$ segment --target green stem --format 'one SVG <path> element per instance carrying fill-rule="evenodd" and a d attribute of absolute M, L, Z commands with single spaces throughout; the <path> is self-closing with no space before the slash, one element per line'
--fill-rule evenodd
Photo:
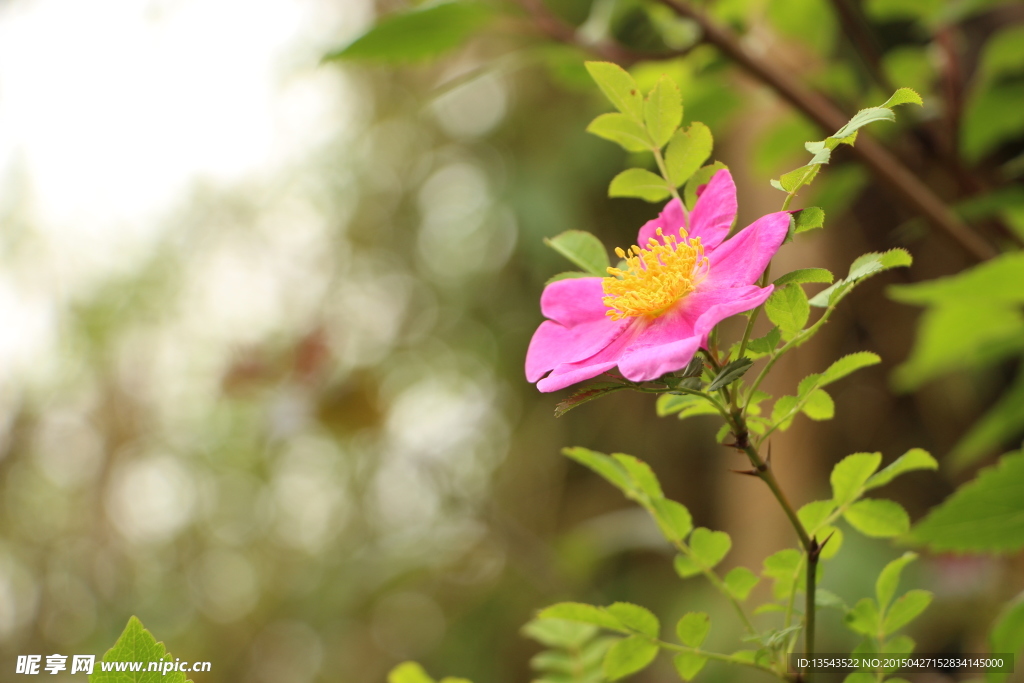
<path fill-rule="evenodd" d="M 779 675 L 776 671 L 769 667 L 759 664 L 755 661 L 748 661 L 736 658 L 736 656 L 706 651 L 699 648 L 695 648 L 683 645 L 679 645 L 656 639 L 649 639 L 660 647 L 667 650 L 684 653 L 691 653 L 705 657 L 711 660 L 719 661 L 749 667 L 775 675 Z"/>
<path fill-rule="evenodd" d="M 663 156 L 660 149 L 656 147 L 651 149 L 660 173 L 665 180 L 668 188 L 674 198 L 682 203 L 682 200 L 668 173 Z"/>
<path fill-rule="evenodd" d="M 812 538 L 813 549 L 808 554 L 805 599 L 805 651 L 808 659 L 812 659 L 815 649 L 816 593 L 816 574 L 821 549 L 816 540 Z M 811 677 L 810 669 L 804 671 L 804 683 L 810 683 Z"/>

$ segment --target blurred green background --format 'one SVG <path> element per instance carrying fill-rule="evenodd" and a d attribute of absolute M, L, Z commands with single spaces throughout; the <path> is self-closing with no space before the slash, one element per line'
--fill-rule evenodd
<path fill-rule="evenodd" d="M 485 30 L 442 58 L 414 64 L 320 63 L 321 56 L 361 35 L 377 17 L 409 7 L 399 2 L 300 0 L 101 0 L 69 6 L 56 0 L 5 0 L 0 5 L 0 662 L 8 680 L 18 654 L 103 654 L 133 613 L 179 658 L 213 662 L 195 682 L 371 683 L 405 658 L 421 659 L 431 671 L 498 683 L 529 680 L 528 658 L 540 648 L 517 631 L 538 608 L 557 600 L 640 602 L 668 617 L 699 608 L 721 616 L 711 644 L 736 640 L 730 613 L 697 579 L 680 582 L 653 523 L 604 483 L 558 455 L 567 444 L 631 453 L 652 463 L 670 496 L 685 502 L 701 525 L 728 530 L 735 544 L 724 566 L 758 566 L 765 554 L 794 543 L 784 518 L 758 481 L 729 474 L 742 460 L 714 443 L 714 419 L 657 419 L 652 397 L 617 394 L 554 419 L 555 395 L 540 395 L 521 373 L 544 281 L 566 266 L 541 240 L 568 229 L 588 229 L 610 245 L 628 246 L 656 206 L 606 197 L 607 183 L 627 162 L 622 151 L 583 130 L 606 106 L 581 67 L 588 52 L 544 38 L 531 14 L 514 2 Z M 714 0 L 708 10 L 752 49 L 825 95 L 847 113 L 884 101 L 894 85 L 918 88 L 927 104 L 871 131 L 995 245 L 1012 245 L 1024 236 L 1024 50 L 1024 13 L 1018 3 L 899 0 Z M 874 349 L 885 362 L 840 384 L 832 423 L 800 422 L 772 439 L 774 465 L 798 505 L 827 493 L 827 472 L 846 453 L 881 450 L 888 460 L 917 445 L 941 458 L 1009 385 L 1014 359 L 924 382 L 914 393 L 894 393 L 887 378 L 911 350 L 918 310 L 885 299 L 884 286 L 955 273 L 974 262 L 842 151 L 798 204 L 823 206 L 828 226 L 783 248 L 772 272 L 819 265 L 840 273 L 862 252 L 906 245 L 916 264 L 863 285 L 805 351 L 782 362 L 770 388 L 782 393 L 844 352 Z M 803 141 L 822 138 L 814 125 L 708 45 L 691 46 L 699 33 L 655 2 L 551 0 L 552 13 L 590 37 L 673 58 L 635 63 L 632 72 L 646 88 L 666 72 L 682 87 L 687 119 L 707 122 L 739 185 L 740 226 L 782 205 L 767 179 L 804 162 Z M 1023 588 L 1020 556 L 1007 559 L 930 557 L 915 576 L 938 600 L 914 631 L 922 652 L 978 652 L 998 602 Z M 850 536 L 823 583 L 850 601 L 868 590 L 873 572 L 900 550 Z M 970 473 L 946 471 L 909 476 L 890 491 L 917 519 Z M 821 651 L 840 651 L 854 644 L 833 615 L 823 617 Z M 712 665 L 703 674 L 708 682 L 759 677 Z M 635 680 L 674 681 L 668 661 Z"/>

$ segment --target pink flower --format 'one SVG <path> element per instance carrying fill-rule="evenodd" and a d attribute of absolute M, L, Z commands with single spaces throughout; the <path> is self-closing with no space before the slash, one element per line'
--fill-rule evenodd
<path fill-rule="evenodd" d="M 772 293 L 773 286 L 761 288 L 754 284 L 784 240 L 790 223 L 790 213 L 780 212 L 764 216 L 725 241 L 736 213 L 736 189 L 730 173 L 722 169 L 711 179 L 689 214 L 678 200 L 671 200 L 657 218 L 648 222 L 639 230 L 638 247 L 616 252 L 628 262 L 627 270 L 610 269 L 611 276 L 559 280 L 546 286 L 541 298 L 541 310 L 547 318 L 533 335 L 526 357 L 526 378 L 547 393 L 595 377 L 617 366 L 622 376 L 633 381 L 649 381 L 686 366 L 700 347 L 706 347 L 708 333 L 723 319 L 759 306 Z"/>

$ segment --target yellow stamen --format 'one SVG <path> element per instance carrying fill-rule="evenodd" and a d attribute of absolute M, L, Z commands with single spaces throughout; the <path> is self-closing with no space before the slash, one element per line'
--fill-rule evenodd
<path fill-rule="evenodd" d="M 680 241 L 673 235 L 664 236 L 660 227 L 656 234 L 665 239 L 663 243 L 652 237 L 646 247 L 632 246 L 627 253 L 618 247 L 615 251 L 619 257 L 626 260 L 627 270 L 608 267 L 609 277 L 603 278 L 604 304 L 609 307 L 606 314 L 614 320 L 643 316 L 655 318 L 667 311 L 671 306 L 691 292 L 707 276 L 708 264 L 699 237 L 690 239 L 685 229 L 679 229 Z"/>

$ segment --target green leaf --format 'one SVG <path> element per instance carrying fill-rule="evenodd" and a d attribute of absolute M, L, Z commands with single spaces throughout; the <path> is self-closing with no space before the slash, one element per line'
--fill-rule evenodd
<path fill-rule="evenodd" d="M 788 429 L 792 422 L 793 415 L 799 410 L 800 398 L 786 395 L 778 398 L 773 406 L 771 419 L 772 423 L 777 424 L 779 429 L 784 431 Z"/>
<path fill-rule="evenodd" d="M 822 389 L 816 389 L 807 396 L 801 409 L 809 418 L 818 421 L 831 419 L 834 417 L 835 407 L 833 400 L 829 394 Z"/>
<path fill-rule="evenodd" d="M 708 392 L 716 391 L 729 385 L 744 375 L 754 362 L 748 358 L 740 358 L 728 364 L 721 369 L 712 381 L 707 388 Z"/>
<path fill-rule="evenodd" d="M 883 654 L 890 655 L 908 655 L 912 654 L 916 646 L 915 641 L 907 635 L 900 635 L 887 640 L 883 649 Z M 887 683 L 903 681 L 903 679 L 888 678 Z"/>
<path fill-rule="evenodd" d="M 1004 254 L 954 275 L 909 285 L 893 285 L 886 290 L 891 299 L 908 304 L 933 305 L 957 301 L 973 303 L 981 299 L 991 302 L 998 302 L 1010 304 L 1024 304 L 1024 278 L 1020 277 L 1024 269 L 1024 251 Z"/>
<path fill-rule="evenodd" d="M 619 384 L 608 384 L 599 386 L 591 385 L 574 393 L 567 398 L 559 402 L 556 406 L 554 412 L 556 418 L 562 416 L 571 410 L 587 402 L 613 392 L 629 388 L 628 386 Z"/>
<path fill-rule="evenodd" d="M 1012 601 L 1005 606 L 997 618 L 989 639 L 991 653 L 1019 653 L 1024 647 L 1024 593 L 1021 593 Z M 987 683 L 1000 683 L 1008 678 L 1008 673 L 989 673 L 986 677 Z"/>
<path fill-rule="evenodd" d="M 879 121 L 895 121 L 895 115 L 888 107 L 872 107 L 860 110 L 838 131 L 831 137 L 840 139 L 848 137 L 867 124 Z"/>
<path fill-rule="evenodd" d="M 817 536 L 819 541 L 824 544 L 820 556 L 822 560 L 828 560 L 834 557 L 838 553 L 842 546 L 844 537 L 842 530 L 835 526 L 827 525 L 818 530 Z"/>
<path fill-rule="evenodd" d="M 886 633 L 892 633 L 909 623 L 922 613 L 931 603 L 933 596 L 929 591 L 918 589 L 909 591 L 894 602 L 886 614 L 883 627 Z"/>
<path fill-rule="evenodd" d="M 828 369 L 824 372 L 817 386 L 824 386 L 832 383 L 860 369 L 880 363 L 881 359 L 878 355 L 872 352 L 864 351 L 847 354 L 831 364 Z"/>
<path fill-rule="evenodd" d="M 679 186 L 695 175 L 705 161 L 710 157 L 713 147 L 713 137 L 709 128 L 701 122 L 692 122 L 685 131 L 680 129 L 672 136 L 665 154 L 665 165 L 674 188 Z M 710 174 L 704 182 L 710 181 Z"/>
<path fill-rule="evenodd" d="M 1004 456 L 996 466 L 982 470 L 976 479 L 962 486 L 915 527 L 912 537 L 915 541 L 926 543 L 930 549 L 937 551 L 978 552 L 990 552 L 999 553 L 1015 551 L 1024 547 L 1024 477 L 1024 453 L 1016 452 Z"/>
<path fill-rule="evenodd" d="M 610 197 L 631 197 L 643 199 L 650 202 L 660 201 L 668 197 L 671 193 L 666 181 L 658 175 L 641 168 L 630 168 L 616 175 L 611 182 L 608 193 Z"/>
<path fill-rule="evenodd" d="M 892 463 L 874 475 L 866 482 L 865 491 L 886 485 L 898 476 L 910 471 L 921 470 L 938 470 L 938 463 L 926 450 L 915 448 L 908 451 Z"/>
<path fill-rule="evenodd" d="M 175 662 L 174 658 L 166 649 L 162 642 L 157 642 L 151 633 L 145 628 L 137 617 L 132 616 L 114 646 L 103 655 L 101 662 Z M 184 673 L 171 671 L 167 673 L 143 671 L 135 673 L 117 672 L 106 672 L 97 664 L 93 673 L 89 675 L 89 683 L 188 683 Z M 392 683 L 421 683 L 411 678 L 407 681 L 397 681 Z M 434 683 L 428 677 L 423 683 Z"/>
<path fill-rule="evenodd" d="M 693 528 L 691 514 L 685 506 L 675 501 L 663 498 L 651 501 L 656 521 L 663 533 L 670 542 L 682 542 Z"/>
<path fill-rule="evenodd" d="M 674 559 L 674 569 L 679 576 L 684 579 L 692 577 L 702 572 L 702 568 L 689 557 L 679 553 Z"/>
<path fill-rule="evenodd" d="M 681 643 L 689 647 L 698 648 L 702 645 L 710 629 L 710 619 L 707 613 L 701 612 L 688 612 L 678 621 L 676 629 L 676 633 Z"/>
<path fill-rule="evenodd" d="M 691 652 L 684 652 L 675 656 L 673 661 L 678 674 L 683 681 L 690 681 L 702 670 L 707 661 L 707 657 Z"/>
<path fill-rule="evenodd" d="M 604 609 L 626 627 L 632 630 L 656 639 L 659 635 L 660 629 L 660 623 L 656 616 L 646 608 L 631 603 L 617 602 Z"/>
<path fill-rule="evenodd" d="M 749 341 L 747 347 L 748 352 L 759 357 L 771 353 L 778 345 L 781 340 L 781 333 L 776 325 L 767 333 L 763 336 Z"/>
<path fill-rule="evenodd" d="M 615 631 L 626 633 L 627 629 L 618 619 L 604 609 L 593 605 L 571 602 L 563 602 L 547 607 L 539 612 L 538 618 L 545 619 L 559 619 L 588 624 Z"/>
<path fill-rule="evenodd" d="M 644 119 L 647 129 L 656 147 L 660 148 L 669 142 L 673 134 L 682 122 L 683 112 L 682 98 L 679 88 L 674 81 L 666 76 L 662 76 L 654 88 L 648 95 L 644 105 Z"/>
<path fill-rule="evenodd" d="M 861 598 L 856 604 L 846 615 L 845 622 L 848 627 L 855 632 L 863 635 L 872 636 L 877 636 L 879 630 L 880 620 L 880 616 L 877 605 L 873 599 L 869 598 Z"/>
<path fill-rule="evenodd" d="M 611 455 L 625 470 L 633 483 L 634 487 L 639 489 L 652 499 L 658 499 L 663 498 L 662 490 L 656 476 L 648 465 L 634 456 L 616 453 Z"/>
<path fill-rule="evenodd" d="M 384 18 L 358 38 L 344 47 L 331 52 L 324 57 L 324 61 L 337 60 L 364 60 L 388 62 L 414 62 L 427 60 L 462 45 L 491 17 L 491 13 L 483 4 L 468 2 L 449 2 L 407 12 L 393 14 Z"/>
<path fill-rule="evenodd" d="M 530 659 L 530 666 L 535 670 L 561 674 L 571 674 L 576 664 L 576 660 L 568 653 L 556 650 L 550 650 L 548 651 L 542 651 Z"/>
<path fill-rule="evenodd" d="M 909 530 L 910 524 L 909 516 L 899 504 L 891 500 L 879 499 L 863 499 L 850 506 L 844 514 L 844 519 L 852 526 L 866 536 L 882 538 L 891 537 L 903 534 Z"/>
<path fill-rule="evenodd" d="M 593 120 L 587 128 L 587 132 L 616 143 L 628 151 L 633 152 L 651 151 L 652 145 L 648 135 L 641 125 L 622 113 L 607 113 L 599 116 Z"/>
<path fill-rule="evenodd" d="M 634 635 L 617 642 L 608 650 L 603 662 L 603 670 L 606 677 L 613 681 L 637 672 L 648 666 L 658 654 L 659 647 L 642 636 Z"/>
<path fill-rule="evenodd" d="M 712 531 L 703 527 L 698 527 L 691 535 L 689 543 L 693 555 L 697 562 L 709 569 L 714 567 L 724 558 L 731 548 L 731 537 L 724 531 Z"/>
<path fill-rule="evenodd" d="M 608 99 L 617 109 L 639 123 L 643 121 L 643 100 L 638 87 L 632 76 L 618 65 L 608 62 L 592 62 L 585 62 L 586 69 Z"/>
<path fill-rule="evenodd" d="M 552 238 L 544 240 L 547 245 L 592 276 L 603 277 L 607 276 L 610 263 L 607 252 L 600 240 L 588 232 L 577 230 L 571 230 L 562 233 Z"/>
<path fill-rule="evenodd" d="M 581 447 L 564 448 L 561 453 L 587 467 L 601 476 L 618 488 L 628 496 L 633 494 L 634 486 L 629 475 L 622 465 L 607 455 Z"/>
<path fill-rule="evenodd" d="M 1019 438 L 1024 429 L 1024 371 L 1019 371 L 1016 380 L 989 411 L 973 424 L 967 434 L 955 445 L 950 454 L 953 464 L 959 468 L 973 463 L 982 457 L 996 451 L 1004 444 Z"/>
<path fill-rule="evenodd" d="M 796 284 L 790 284 L 783 287 L 776 288 L 766 302 L 765 311 L 769 318 L 780 330 L 784 339 L 790 339 L 802 330 L 808 319 L 809 315 L 808 299 L 802 288 Z"/>
<path fill-rule="evenodd" d="M 923 101 L 920 95 L 915 91 L 910 88 L 903 87 L 898 89 L 881 107 L 890 108 L 903 104 L 912 103 L 923 107 Z"/>
<path fill-rule="evenodd" d="M 810 299 L 810 305 L 818 307 L 834 306 L 844 297 L 862 280 L 873 275 L 896 267 L 909 266 L 912 262 L 912 258 L 906 250 L 898 248 L 881 253 L 870 253 L 862 255 L 852 263 L 847 278 L 840 280 Z"/>
<path fill-rule="evenodd" d="M 820 207 L 808 207 L 795 214 L 795 224 L 794 233 L 799 234 L 814 229 L 820 228 L 824 226 L 825 213 Z"/>
<path fill-rule="evenodd" d="M 581 623 L 559 619 L 547 619 L 535 618 L 522 627 L 523 634 L 550 648 L 577 649 L 590 640 L 597 634 L 598 628 L 592 624 Z"/>
<path fill-rule="evenodd" d="M 712 164 L 701 168 L 695 173 L 690 178 L 686 183 L 683 196 L 684 203 L 687 209 L 692 211 L 695 204 L 698 198 L 697 191 L 700 187 L 707 184 L 718 171 L 727 168 L 725 164 L 716 161 Z"/>
<path fill-rule="evenodd" d="M 796 573 L 802 561 L 801 553 L 794 549 L 788 548 L 779 551 L 766 558 L 763 565 L 763 575 L 774 579 L 773 594 L 776 600 L 781 600 L 788 598 L 795 589 Z"/>
<path fill-rule="evenodd" d="M 809 164 L 784 174 L 776 181 L 772 181 L 773 186 L 790 194 L 794 193 L 802 187 L 813 182 L 821 167 L 820 162 L 815 164 Z"/>
<path fill-rule="evenodd" d="M 858 453 L 846 457 L 834 466 L 830 477 L 830 481 L 836 506 L 842 506 L 851 502 L 860 496 L 867 481 L 874 474 L 881 462 L 882 457 L 880 453 Z"/>
<path fill-rule="evenodd" d="M 822 500 L 810 502 L 804 505 L 797 511 L 798 518 L 809 534 L 814 534 L 824 523 L 835 510 L 837 506 L 835 500 Z"/>
<path fill-rule="evenodd" d="M 715 415 L 720 414 L 718 409 L 706 398 L 691 394 L 675 394 L 669 393 L 660 395 L 656 403 L 657 415 L 662 416 L 678 413 L 678 418 L 683 419 L 698 415 Z"/>
<path fill-rule="evenodd" d="M 759 577 L 746 567 L 739 566 L 732 569 L 724 578 L 724 584 L 730 595 L 739 601 L 744 601 L 759 581 Z"/>
<path fill-rule="evenodd" d="M 983 297 L 974 302 L 956 301 L 928 309 L 920 319 L 917 337 L 909 359 L 895 370 L 892 383 L 900 390 L 911 391 L 930 379 L 954 370 L 992 364 L 1024 350 L 1024 315 L 1017 309 L 990 303 Z"/>
<path fill-rule="evenodd" d="M 781 287 L 790 284 L 817 283 L 832 283 L 834 278 L 833 274 L 828 270 L 821 268 L 807 268 L 790 272 L 778 278 L 773 283 L 775 287 Z"/>
<path fill-rule="evenodd" d="M 880 610 L 884 613 L 893 597 L 897 588 L 903 568 L 919 556 L 913 552 L 906 552 L 901 557 L 889 562 L 879 575 L 876 581 L 876 597 Z"/>
<path fill-rule="evenodd" d="M 842 598 L 830 591 L 819 587 L 816 591 L 815 598 L 815 603 L 818 608 L 826 608 L 837 609 L 845 613 L 849 610 Z"/>

